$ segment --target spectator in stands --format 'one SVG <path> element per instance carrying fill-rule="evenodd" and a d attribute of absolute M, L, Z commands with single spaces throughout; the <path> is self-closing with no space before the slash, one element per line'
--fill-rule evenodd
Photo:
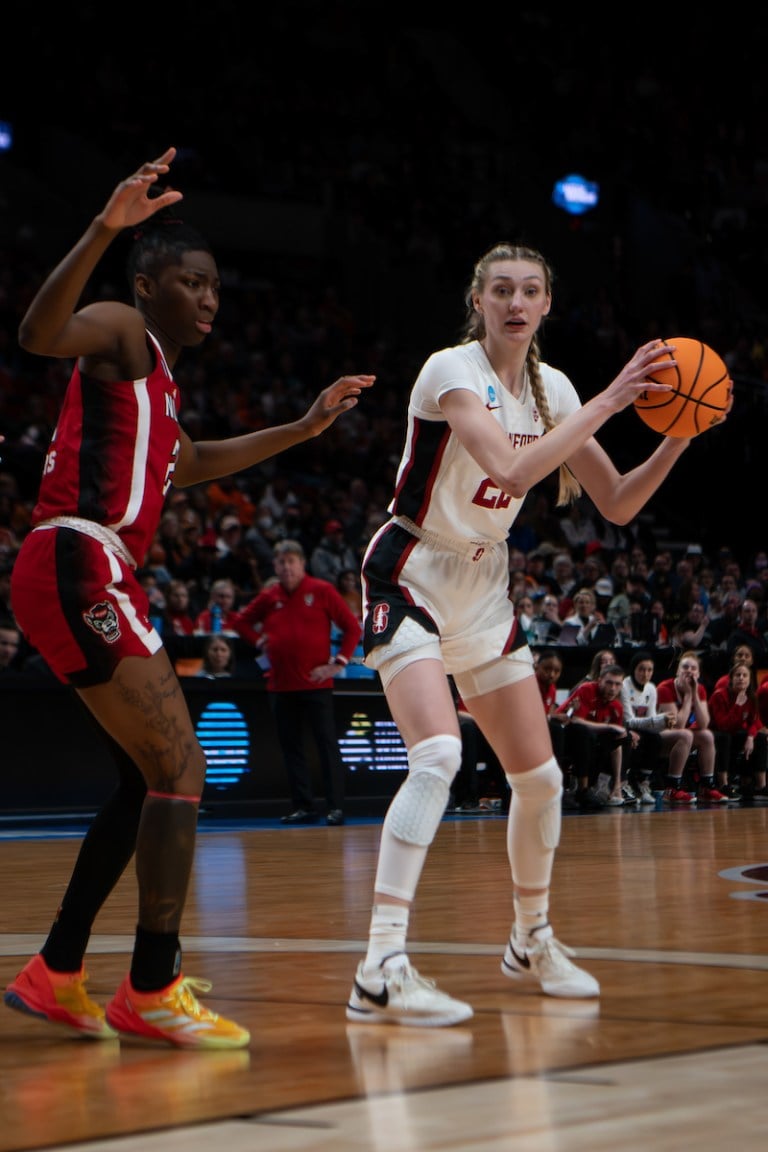
<path fill-rule="evenodd" d="M 712 687 L 713 692 L 721 688 L 727 688 L 729 684 L 730 672 L 736 664 L 746 664 L 750 669 L 752 686 L 757 692 L 755 659 L 752 647 L 746 643 L 742 643 L 735 646 L 730 654 L 729 667 L 715 682 Z"/>
<path fill-rule="evenodd" d="M 207 515 L 210 522 L 217 524 L 225 514 L 233 514 L 241 525 L 247 528 L 253 523 L 256 513 L 255 505 L 246 488 L 244 479 L 231 475 L 222 478 L 207 485 L 205 492 L 207 501 Z"/>
<path fill-rule="evenodd" d="M 217 557 L 216 534 L 212 528 L 202 531 L 195 524 L 200 522 L 197 513 L 190 510 L 189 518 L 185 522 L 184 535 L 192 538 L 192 547 L 174 575 L 184 581 L 190 590 L 191 606 L 196 615 L 207 606 L 215 578 L 213 574 Z"/>
<path fill-rule="evenodd" d="M 573 599 L 574 612 L 563 621 L 563 626 L 569 626 L 575 628 L 575 643 L 580 646 L 591 647 L 600 642 L 597 638 L 601 635 L 600 628 L 607 624 L 604 613 L 599 609 L 596 593 L 593 589 L 582 586 L 575 593 Z M 612 629 L 614 636 L 616 630 Z"/>
<path fill-rule="evenodd" d="M 766 785 L 766 771 L 768 767 L 768 731 L 762 721 L 753 684 L 753 670 L 749 664 L 736 662 L 730 669 L 727 686 L 716 689 L 709 698 L 712 729 L 720 735 L 717 750 L 718 769 L 725 768 L 736 790 L 736 779 L 742 796 L 747 801 L 768 802 L 768 789 Z"/>
<path fill-rule="evenodd" d="M 359 567 L 359 558 L 345 539 L 343 525 L 339 519 L 330 519 L 325 522 L 322 538 L 310 554 L 309 569 L 312 576 L 328 581 L 335 586 L 339 573 L 344 569 Z"/>
<path fill-rule="evenodd" d="M 628 674 L 623 681 L 621 697 L 624 710 L 624 721 L 627 728 L 639 733 L 639 741 L 634 750 L 630 750 L 625 774 L 642 805 L 655 804 L 652 788 L 654 774 L 660 757 L 668 758 L 667 777 L 676 783 L 667 785 L 678 792 L 682 791 L 681 780 L 693 746 L 693 736 L 690 729 L 675 727 L 674 718 L 670 712 L 659 712 L 657 705 L 657 688 L 653 681 L 654 659 L 650 652 L 638 651 L 632 656 Z"/>
<path fill-rule="evenodd" d="M 727 651 L 729 638 L 739 626 L 741 609 L 741 596 L 737 590 L 733 589 L 722 594 L 720 615 L 714 616 L 710 610 L 710 624 L 708 630 L 711 642 L 711 647 Z"/>
<path fill-rule="evenodd" d="M 624 793 L 622 776 L 623 750 L 626 746 L 635 746 L 639 739 L 637 732 L 631 732 L 625 727 L 621 695 L 624 673 L 620 665 L 610 662 L 602 670 L 596 680 L 585 680 L 575 687 L 557 711 L 569 719 L 565 732 L 566 756 L 570 758 L 577 781 L 576 800 L 585 806 L 594 807 L 595 792 L 604 794 L 604 803 L 615 808 L 636 803 L 636 797 Z M 608 789 L 594 789 L 606 768 L 610 784 Z"/>
<path fill-rule="evenodd" d="M 616 653 L 613 648 L 600 648 L 594 652 L 587 671 L 582 679 L 578 681 L 578 685 L 590 682 L 595 682 L 599 679 L 601 672 L 607 667 L 619 663 Z"/>
<path fill-rule="evenodd" d="M 220 632 L 233 637 L 238 634 L 235 624 L 237 615 L 236 594 L 235 586 L 229 578 L 223 578 L 213 582 L 207 607 L 200 612 L 195 620 L 195 634 L 204 635 Z"/>
<path fill-rule="evenodd" d="M 307 574 L 304 549 L 296 540 L 279 541 L 274 548 L 276 578 L 234 617 L 235 632 L 257 646 L 265 640 L 270 667 L 267 672 L 267 687 L 289 783 L 293 810 L 281 819 L 287 824 L 317 823 L 319 816 L 314 804 L 311 774 L 304 747 L 305 725 L 310 729 L 318 751 L 327 803 L 326 821 L 330 825 L 343 825 L 344 771 L 337 739 L 332 679 L 349 662 L 362 636 L 362 624 L 332 583 Z M 334 624 L 342 632 L 337 655 L 331 656 L 331 634 Z"/>
<path fill-rule="evenodd" d="M 254 558 L 259 578 L 263 584 L 274 577 L 274 544 L 283 537 L 275 529 L 271 514 L 266 506 L 259 505 L 259 512 L 254 522 L 245 533 L 245 544 Z M 289 537 L 299 539 L 299 533 L 289 533 Z"/>
<path fill-rule="evenodd" d="M 221 634 L 210 635 L 206 641 L 203 648 L 202 666 L 197 675 L 203 678 L 211 679 L 230 678 L 234 675 L 235 667 L 235 648 L 233 642 L 227 637 Z"/>
<path fill-rule="evenodd" d="M 548 568 L 556 551 L 553 545 L 545 541 L 538 545 L 527 555 L 525 569 L 528 584 L 532 595 L 538 595 L 546 591 L 549 584 L 548 575 Z"/>
<path fill-rule="evenodd" d="M 583 560 L 577 564 L 577 578 L 576 583 L 578 587 L 594 588 L 598 580 L 606 574 L 607 568 L 603 558 L 602 547 L 599 542 L 593 541 L 587 547 L 588 551 Z"/>
<path fill-rule="evenodd" d="M 683 617 L 672 627 L 672 641 L 680 650 L 693 649 L 701 652 L 711 647 L 711 638 L 709 633 L 710 619 L 703 604 L 699 602 L 693 602 Z"/>
<path fill-rule="evenodd" d="M 336 583 L 337 590 L 353 612 L 362 622 L 363 613 L 362 602 L 362 586 L 359 568 L 342 569 L 337 578 Z"/>
<path fill-rule="evenodd" d="M 567 551 L 560 551 L 553 555 L 551 569 L 545 576 L 545 584 L 549 592 L 556 598 L 559 617 L 564 617 L 572 613 L 572 595 L 577 586 L 575 566 L 572 556 Z"/>
<path fill-rule="evenodd" d="M 21 670 L 21 633 L 14 620 L 8 617 L 0 618 L 0 674 L 10 673 Z"/>
<path fill-rule="evenodd" d="M 170 582 L 166 590 L 165 597 L 166 602 L 163 616 L 162 633 L 164 637 L 171 636 L 192 636 L 195 631 L 195 621 L 189 611 L 190 597 L 188 586 L 181 580 L 175 579 Z"/>
<path fill-rule="evenodd" d="M 658 599 L 663 603 L 667 612 L 671 611 L 677 592 L 679 581 L 674 571 L 673 557 L 671 551 L 665 548 L 658 551 L 654 557 L 648 579 L 648 590 L 653 599 Z"/>
<path fill-rule="evenodd" d="M 710 717 L 706 689 L 700 681 L 701 671 L 699 656 L 695 651 L 687 650 L 680 655 L 675 676 L 661 681 L 657 686 L 658 710 L 673 716 L 675 729 L 690 729 L 693 737 L 693 748 L 698 758 L 698 796 L 687 791 L 680 780 L 669 775 L 664 797 L 665 801 L 672 804 L 689 804 L 697 801 L 707 804 L 717 804 L 737 801 L 740 797 L 736 789 L 728 785 L 727 769 L 717 766 L 718 778 L 723 787 L 715 784 L 716 752 L 714 734 L 710 726 Z"/>
<path fill-rule="evenodd" d="M 589 546 L 596 543 L 598 547 L 592 551 L 600 551 L 596 518 L 594 506 L 585 494 L 572 503 L 561 520 L 561 529 L 572 555 L 584 558 L 589 554 Z"/>
<path fill-rule="evenodd" d="M 11 602 L 10 588 L 13 565 L 12 561 L 0 561 L 0 618 L 7 619 L 14 619 Z"/>
<path fill-rule="evenodd" d="M 620 596 L 614 598 L 614 585 L 610 576 L 602 576 L 595 584 L 593 590 L 595 594 L 598 615 L 604 618 L 604 625 L 593 630 L 591 637 L 591 644 L 611 645 L 617 648 L 621 646 L 625 636 L 629 640 L 629 633 L 628 626 L 623 636 L 617 625 L 617 620 L 621 622 L 621 614 L 624 606 Z M 627 600 L 626 607 L 627 621 L 629 605 Z"/>
<path fill-rule="evenodd" d="M 216 556 L 210 573 L 216 581 L 225 578 L 231 580 L 235 588 L 236 602 L 251 597 L 261 588 L 261 582 L 252 562 L 253 556 L 244 539 L 243 525 L 235 514 L 225 514 L 220 518 L 216 547 Z"/>
<path fill-rule="evenodd" d="M 757 602 L 750 598 L 745 598 L 741 604 L 735 625 L 726 639 L 726 652 L 730 655 L 738 645 L 747 644 L 752 649 L 756 667 L 768 667 L 768 645 L 764 631 L 759 626 L 759 611 Z"/>
<path fill-rule="evenodd" d="M 515 613 L 519 627 L 521 627 L 529 643 L 534 643 L 534 634 L 532 628 L 533 621 L 535 613 L 534 600 L 532 596 L 527 593 L 518 596 L 514 599 Z"/>
<path fill-rule="evenodd" d="M 530 624 L 531 643 L 538 645 L 549 645 L 556 644 L 562 628 L 562 621 L 559 614 L 559 604 L 556 594 L 548 592 L 534 601 L 534 613 Z"/>
<path fill-rule="evenodd" d="M 667 616 L 664 603 L 660 600 L 647 596 L 639 590 L 644 586 L 640 580 L 637 586 L 638 590 L 630 595 L 631 614 L 630 619 L 630 631 L 633 644 L 649 648 L 665 648 L 671 643 L 670 629 L 667 623 Z"/>

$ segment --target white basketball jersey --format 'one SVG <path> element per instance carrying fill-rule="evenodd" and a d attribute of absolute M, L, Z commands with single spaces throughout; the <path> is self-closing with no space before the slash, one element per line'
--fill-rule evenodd
<path fill-rule="evenodd" d="M 406 516 L 425 529 L 450 539 L 504 542 L 524 500 L 504 494 L 475 462 L 451 430 L 439 406 L 440 397 L 458 387 L 474 392 L 504 429 L 513 447 L 523 446 L 539 438 L 544 431 L 542 418 L 536 407 L 528 379 L 518 400 L 502 386 L 479 341 L 437 351 L 427 359 L 414 385 L 409 402 L 405 448 L 399 465 L 395 495 L 389 507 L 390 514 Z M 562 372 L 542 363 L 539 368 L 548 399 L 551 416 L 556 424 L 581 407 L 579 397 L 569 379 Z"/>

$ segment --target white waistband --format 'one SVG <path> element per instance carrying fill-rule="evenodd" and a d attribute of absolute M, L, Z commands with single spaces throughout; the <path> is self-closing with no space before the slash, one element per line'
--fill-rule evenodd
<path fill-rule="evenodd" d="M 418 525 L 409 518 L 401 515 L 397 515 L 392 518 L 393 522 L 418 539 L 436 547 L 456 552 L 461 555 L 476 556 L 480 548 L 488 554 L 497 548 L 499 542 L 487 540 L 478 540 L 454 539 L 442 536 L 430 530 L 425 529 Z"/>
<path fill-rule="evenodd" d="M 136 568 L 137 564 L 133 557 L 120 538 L 112 529 L 89 520 L 74 516 L 64 515 L 48 519 L 35 526 L 34 530 L 56 527 L 63 527 L 78 531 L 98 541 L 113 552 L 132 568 Z"/>

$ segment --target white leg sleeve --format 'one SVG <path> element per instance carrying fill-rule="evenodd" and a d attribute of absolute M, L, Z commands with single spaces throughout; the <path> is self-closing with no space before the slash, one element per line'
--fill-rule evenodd
<path fill-rule="evenodd" d="M 553 757 L 541 765 L 527 772 L 507 776 L 511 789 L 510 809 L 507 830 L 507 846 L 513 881 L 517 888 L 540 890 L 547 889 L 550 884 L 555 849 L 559 843 L 561 824 L 562 771 Z"/>
<path fill-rule="evenodd" d="M 445 811 L 451 783 L 461 764 L 461 740 L 454 736 L 441 735 L 418 742 L 409 752 L 409 773 L 389 807 L 383 826 L 375 885 L 376 891 L 409 901 L 413 899 L 427 853 Z"/>

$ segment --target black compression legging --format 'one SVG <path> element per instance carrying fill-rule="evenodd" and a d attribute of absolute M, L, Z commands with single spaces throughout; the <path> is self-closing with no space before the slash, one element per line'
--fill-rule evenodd
<path fill-rule="evenodd" d="M 100 728 L 109 745 L 120 777 L 117 786 L 95 817 L 84 838 L 63 900 L 42 951 L 46 963 L 55 971 L 72 972 L 80 969 L 96 916 L 124 872 L 134 853 L 141 812 L 146 792 L 146 784 L 140 771 L 119 745 Z"/>

